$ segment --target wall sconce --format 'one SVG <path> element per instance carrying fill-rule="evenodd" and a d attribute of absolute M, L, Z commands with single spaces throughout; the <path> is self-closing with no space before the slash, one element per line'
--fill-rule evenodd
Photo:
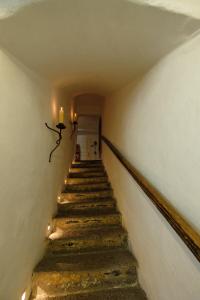
<path fill-rule="evenodd" d="M 58 135 L 58 139 L 56 141 L 56 145 L 50 153 L 49 156 L 49 164 L 51 161 L 52 155 L 54 151 L 58 148 L 61 142 L 62 138 L 62 130 L 63 130 L 67 127 L 64 124 L 64 111 L 63 107 L 61 107 L 59 113 L 59 122 L 56 126 L 59 130 L 59 131 L 53 128 L 51 128 L 46 122 L 45 124 L 47 128 L 57 133 Z"/>

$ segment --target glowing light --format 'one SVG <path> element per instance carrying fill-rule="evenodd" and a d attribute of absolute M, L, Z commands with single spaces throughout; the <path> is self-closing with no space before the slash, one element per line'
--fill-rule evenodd
<path fill-rule="evenodd" d="M 47 230 L 50 231 L 51 230 L 51 226 L 49 225 L 48 224 Z"/>
<path fill-rule="evenodd" d="M 60 200 L 61 198 L 61 196 L 57 196 L 59 197 L 56 199 Z"/>
<path fill-rule="evenodd" d="M 62 229 L 58 228 L 57 227 L 56 231 L 49 235 L 49 239 L 54 240 L 61 238 L 64 236 L 64 231 Z"/>
<path fill-rule="evenodd" d="M 21 300 L 25 300 L 26 298 L 26 293 L 25 291 L 22 295 Z"/>
<path fill-rule="evenodd" d="M 57 123 L 57 104 L 56 97 L 54 96 L 51 101 L 51 108 L 54 122 Z"/>
<path fill-rule="evenodd" d="M 64 183 L 67 184 L 67 179 L 66 180 L 65 178 Z"/>

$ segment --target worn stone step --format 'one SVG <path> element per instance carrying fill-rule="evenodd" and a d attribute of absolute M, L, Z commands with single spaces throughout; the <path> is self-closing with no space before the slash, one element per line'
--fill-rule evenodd
<path fill-rule="evenodd" d="M 79 226 L 73 230 L 56 231 L 50 235 L 49 239 L 50 239 L 48 246 L 46 255 L 50 256 L 61 255 L 66 255 L 73 252 L 92 251 L 98 251 L 103 249 L 124 247 L 125 249 L 127 246 L 127 232 L 120 226 L 98 226 L 100 227 L 91 228 L 91 227 L 80 230 Z"/>
<path fill-rule="evenodd" d="M 136 262 L 132 255 L 126 250 L 115 250 L 109 251 L 101 252 L 100 256 L 98 252 L 86 253 L 50 258 L 46 258 L 41 261 L 35 270 L 32 283 L 32 296 L 35 297 L 50 296 L 48 297 L 62 296 L 82 292 L 100 290 L 104 290 L 108 288 L 118 288 L 132 286 L 137 286 Z"/>
<path fill-rule="evenodd" d="M 66 218 L 74 216 L 80 217 L 87 216 L 91 216 L 96 217 L 94 216 L 104 215 L 113 214 L 117 212 L 117 210 L 116 206 L 111 206 L 113 207 L 104 207 L 100 209 L 101 208 L 92 208 L 94 209 L 89 208 L 81 209 L 68 210 L 62 211 L 64 210 L 58 210 L 56 217 L 64 217 Z"/>
<path fill-rule="evenodd" d="M 68 177 L 69 178 L 86 178 L 101 177 L 106 177 L 107 175 L 105 171 L 105 170 L 101 171 L 97 171 L 81 172 L 69 172 Z"/>
<path fill-rule="evenodd" d="M 72 163 L 71 166 L 73 168 L 96 168 L 103 167 L 102 163 L 90 163 L 84 162 L 86 163 Z"/>
<path fill-rule="evenodd" d="M 95 199 L 108 198 L 113 196 L 113 192 L 110 188 L 109 190 L 104 190 L 96 192 L 97 191 L 90 192 L 78 193 L 72 192 L 74 193 L 65 193 L 61 194 L 59 202 L 61 203 L 64 202 L 77 201 L 77 200 L 81 201 L 87 199 Z"/>
<path fill-rule="evenodd" d="M 92 292 L 84 292 L 77 294 L 65 296 L 56 297 L 31 298 L 31 300 L 147 300 L 146 296 L 144 292 L 140 287 L 136 286 L 137 287 L 133 287 L 119 288 L 109 289 Z"/>
<path fill-rule="evenodd" d="M 87 163 L 92 164 L 99 164 L 97 163 L 102 164 L 102 160 L 98 159 L 100 160 L 87 160 L 73 161 L 72 164 L 86 164 L 84 163 L 89 164 Z"/>
<path fill-rule="evenodd" d="M 100 177 L 96 177 L 82 178 L 67 178 L 67 185 L 80 185 L 91 184 L 100 183 L 104 183 L 108 182 L 108 177 L 104 176 Z"/>
<path fill-rule="evenodd" d="M 58 214 L 62 213 L 63 212 L 83 212 L 84 214 L 84 211 L 89 209 L 89 210 L 93 211 L 97 210 L 97 209 L 102 211 L 108 209 L 115 209 L 116 207 L 116 201 L 112 198 L 104 198 L 100 199 L 96 198 L 98 199 L 92 199 L 76 200 L 68 202 L 58 203 Z"/>
<path fill-rule="evenodd" d="M 81 230 L 81 227 L 90 226 L 112 225 L 119 225 L 121 222 L 121 216 L 119 212 L 116 211 L 112 213 L 96 214 L 96 215 L 89 213 L 82 215 L 74 215 L 66 217 L 58 217 L 53 220 L 54 228 L 58 228 L 62 230 L 68 229 L 69 230 L 79 225 Z"/>
<path fill-rule="evenodd" d="M 86 164 L 84 163 L 89 164 L 95 164 L 99 163 L 102 164 L 102 160 L 100 159 L 96 160 L 86 160 L 72 161 L 72 164 Z"/>
<path fill-rule="evenodd" d="M 95 167 L 94 166 L 92 167 L 82 167 L 76 168 L 74 167 L 69 169 L 69 172 L 72 173 L 83 173 L 87 172 L 85 173 L 89 172 L 87 173 L 92 172 L 105 172 L 105 170 L 103 166 L 99 166 Z"/>
<path fill-rule="evenodd" d="M 105 183 L 98 183 L 82 184 L 70 185 L 66 184 L 63 191 L 64 193 L 71 192 L 79 192 L 96 191 L 107 190 L 111 188 L 110 185 L 111 184 L 107 182 Z"/>

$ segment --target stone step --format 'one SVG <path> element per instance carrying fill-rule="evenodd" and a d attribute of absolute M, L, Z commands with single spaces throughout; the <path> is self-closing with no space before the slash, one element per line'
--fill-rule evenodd
<path fill-rule="evenodd" d="M 84 214 L 84 211 L 89 209 L 91 211 L 95 210 L 94 211 L 98 209 L 102 211 L 108 209 L 112 209 L 116 208 L 116 203 L 114 199 L 112 198 L 104 198 L 100 199 L 96 198 L 98 199 L 85 199 L 80 201 L 78 200 L 68 202 L 58 203 L 58 214 L 62 213 L 63 212 L 83 212 Z"/>
<path fill-rule="evenodd" d="M 120 225 L 121 223 L 121 216 L 119 212 L 116 211 L 112 213 L 96 214 L 94 216 L 93 212 L 91 213 L 88 212 L 83 215 L 74 215 L 66 217 L 57 217 L 53 219 L 54 228 L 58 228 L 62 230 L 67 230 L 65 229 L 72 230 L 73 228 L 77 228 L 78 224 L 79 226 L 80 231 L 82 227 L 108 225 Z"/>
<path fill-rule="evenodd" d="M 44 258 L 36 268 L 33 275 L 32 288 L 32 297 L 54 297 L 63 296 L 76 293 L 91 291 L 104 290 L 108 288 L 119 288 L 131 286 L 137 286 L 136 262 L 132 255 L 126 250 L 115 250 L 111 251 L 99 252 L 86 253 L 50 258 Z"/>
<path fill-rule="evenodd" d="M 49 239 L 50 239 L 48 246 L 46 255 L 50 256 L 61 255 L 66 255 L 69 253 L 81 252 L 85 251 L 89 252 L 90 251 L 98 251 L 104 249 L 124 247 L 125 249 L 127 246 L 127 232 L 120 226 L 111 226 L 87 227 L 81 230 L 79 226 L 78 226 L 72 230 L 56 231 L 50 235 Z"/>
<path fill-rule="evenodd" d="M 67 178 L 67 185 L 82 185 L 89 184 L 100 183 L 104 183 L 108 182 L 108 177 L 104 176 L 100 177 L 96 177 L 82 178 Z"/>
<path fill-rule="evenodd" d="M 102 163 L 90 163 L 84 162 L 86 163 L 72 163 L 71 166 L 73 168 L 94 168 L 103 167 Z"/>
<path fill-rule="evenodd" d="M 96 167 L 92 166 L 94 167 L 89 167 L 85 168 L 87 167 L 76 168 L 74 167 L 69 169 L 69 172 L 72 173 L 82 173 L 89 172 L 87 173 L 92 172 L 105 172 L 105 170 L 103 166 L 98 166 Z"/>
<path fill-rule="evenodd" d="M 64 193 L 71 192 L 81 192 L 96 191 L 107 190 L 111 188 L 110 185 L 111 184 L 107 182 L 105 183 L 98 183 L 82 184 L 70 185 L 66 184 L 63 191 Z"/>
<path fill-rule="evenodd" d="M 87 163 L 92 164 L 99 164 L 97 163 L 102 164 L 102 160 L 98 159 L 100 160 L 87 160 L 73 161 L 72 164 L 86 164 L 84 163 L 89 164 Z"/>
<path fill-rule="evenodd" d="M 67 211 L 69 210 L 62 211 L 64 210 L 58 210 L 56 217 L 64 217 L 68 219 L 70 217 L 76 216 L 77 217 L 89 216 L 93 217 L 101 215 L 115 214 L 117 211 L 116 205 L 111 207 L 104 207 L 100 209 L 98 208 L 92 208 L 94 209 L 88 208 L 82 209 L 79 210 L 77 209 Z"/>
<path fill-rule="evenodd" d="M 81 172 L 69 172 L 68 177 L 69 178 L 86 178 L 101 177 L 105 177 L 107 176 L 105 170 L 101 171 L 97 171 Z"/>
<path fill-rule="evenodd" d="M 65 193 L 61 194 L 59 202 L 62 203 L 62 202 L 79 201 L 77 200 L 81 201 L 87 199 L 95 199 L 108 198 L 113 196 L 113 192 L 110 188 L 109 190 L 104 190 L 96 192 L 97 191 L 90 192 L 78 193 L 72 192 L 74 193 Z"/>
<path fill-rule="evenodd" d="M 103 290 L 92 292 L 87 293 L 87 292 L 65 296 L 56 297 L 43 297 L 31 298 L 31 300 L 82 300 L 147 300 L 146 296 L 144 292 L 140 287 L 137 286 L 135 287 L 118 288 Z"/>

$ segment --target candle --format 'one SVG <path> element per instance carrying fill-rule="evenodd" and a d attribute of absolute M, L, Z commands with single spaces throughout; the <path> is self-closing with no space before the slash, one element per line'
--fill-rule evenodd
<path fill-rule="evenodd" d="M 74 121 L 77 121 L 77 113 L 75 113 L 74 116 Z"/>
<path fill-rule="evenodd" d="M 59 123 L 64 123 L 64 111 L 63 107 L 61 107 L 59 113 Z"/>

